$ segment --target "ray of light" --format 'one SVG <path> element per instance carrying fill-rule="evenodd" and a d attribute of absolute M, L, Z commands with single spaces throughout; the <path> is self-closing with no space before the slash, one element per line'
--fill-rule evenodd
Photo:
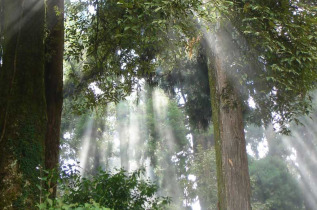
<path fill-rule="evenodd" d="M 317 159 L 317 149 L 316 151 L 317 136 L 315 132 L 317 128 L 316 124 L 312 122 L 315 121 L 307 117 L 303 118 L 304 127 L 296 127 L 292 131 L 292 136 L 283 137 L 282 141 L 285 146 L 292 149 L 296 151 L 295 158 L 290 158 L 291 161 L 295 170 L 299 176 L 297 180 L 302 193 L 303 193 L 305 199 L 309 206 L 313 207 L 317 207 L 317 178 L 315 175 L 316 171 Z"/>
<path fill-rule="evenodd" d="M 177 179 L 177 173 L 175 168 L 172 164 L 172 156 L 177 152 L 175 146 L 176 146 L 175 137 L 171 127 L 172 126 L 165 122 L 168 118 L 168 108 L 169 100 L 162 90 L 158 89 L 155 89 L 152 95 L 153 101 L 153 106 L 155 122 L 155 128 L 159 135 L 160 139 L 160 143 L 157 156 L 159 157 L 159 166 L 162 170 L 161 173 L 165 173 L 163 182 L 164 190 L 173 198 L 175 206 L 180 202 L 179 199 L 182 198 L 185 192 L 182 191 Z"/>
<path fill-rule="evenodd" d="M 88 121 L 86 129 L 84 133 L 84 136 L 82 140 L 82 145 L 79 154 L 80 169 L 80 173 L 83 175 L 85 174 L 85 170 L 87 165 L 86 166 L 88 159 L 87 161 L 90 145 L 91 141 L 91 137 L 93 124 L 93 116 L 91 116 L 90 118 L 89 116 L 89 121 Z"/>

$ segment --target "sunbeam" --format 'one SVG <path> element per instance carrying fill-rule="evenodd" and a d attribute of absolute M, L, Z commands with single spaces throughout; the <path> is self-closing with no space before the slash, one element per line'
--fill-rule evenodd
<path fill-rule="evenodd" d="M 292 130 L 292 136 L 288 136 L 282 137 L 283 144 L 288 148 L 295 149 L 296 153 L 296 157 L 291 160 L 293 164 L 292 164 L 299 176 L 298 181 L 299 185 L 307 203 L 312 207 L 317 207 L 317 179 L 315 175 L 317 160 L 317 152 L 316 148 L 317 142 L 317 137 L 315 133 L 317 128 L 312 119 L 309 119 L 309 117 L 304 117 L 303 120 L 304 124 L 302 128 L 301 125 L 295 126 Z"/>
<path fill-rule="evenodd" d="M 92 129 L 94 121 L 94 120 L 93 116 L 90 116 L 88 120 L 87 126 L 84 133 L 80 149 L 79 154 L 80 169 L 80 173 L 83 175 L 85 175 L 87 167 L 87 164 L 89 151 L 91 140 Z"/>

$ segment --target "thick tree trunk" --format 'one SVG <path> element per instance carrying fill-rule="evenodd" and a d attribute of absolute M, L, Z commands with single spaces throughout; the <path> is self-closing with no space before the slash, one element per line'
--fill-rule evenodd
<path fill-rule="evenodd" d="M 44 1 L 32 0 L 4 0 L 4 20 L 4 24 L 3 28 L 4 32 L 4 52 L 3 63 L 0 74 L 0 209 L 8 208 L 11 209 L 26 209 L 33 208 L 38 199 L 40 193 L 36 186 L 40 184 L 38 178 L 39 174 L 36 168 L 39 164 L 44 164 L 44 143 L 47 120 L 46 115 L 45 89 L 44 82 L 44 47 L 43 43 L 44 33 Z"/>
<path fill-rule="evenodd" d="M 64 38 L 64 20 L 63 16 L 64 6 L 64 0 L 47 0 L 46 22 L 49 31 L 45 45 L 46 49 L 45 49 L 47 57 L 45 64 L 45 92 L 47 107 L 47 114 L 48 120 L 45 141 L 45 168 L 49 170 L 56 168 L 59 161 L 59 148 L 61 117 L 63 98 L 62 92 L 63 86 L 63 60 Z M 50 188 L 53 188 L 52 196 L 56 196 L 56 182 L 52 180 Z"/>
<path fill-rule="evenodd" d="M 213 121 L 216 153 L 217 173 L 218 195 L 218 209 L 223 210 L 247 210 L 251 209 L 250 198 L 250 181 L 248 169 L 248 163 L 246 149 L 242 111 L 241 104 L 238 97 L 237 91 L 230 82 L 226 70 L 226 66 L 224 61 L 225 57 L 223 49 L 219 44 L 225 44 L 224 34 L 220 34 L 217 38 L 213 52 L 209 52 L 209 74 Z"/>

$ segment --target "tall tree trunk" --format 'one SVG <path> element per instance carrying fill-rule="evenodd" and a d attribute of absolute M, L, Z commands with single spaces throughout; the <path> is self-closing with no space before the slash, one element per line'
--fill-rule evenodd
<path fill-rule="evenodd" d="M 125 169 L 128 173 L 129 171 L 129 156 L 128 152 L 129 146 L 129 140 L 128 127 L 125 122 L 122 128 L 121 126 L 121 132 L 119 133 L 120 147 L 120 153 L 121 167 Z"/>
<path fill-rule="evenodd" d="M 221 31 L 216 36 L 215 47 L 213 51 L 207 53 L 209 60 L 209 77 L 212 106 L 212 113 L 214 129 L 215 144 L 217 171 L 218 197 L 218 209 L 223 210 L 247 210 L 251 209 L 250 198 L 250 181 L 248 169 L 248 164 L 244 131 L 243 119 L 241 102 L 239 100 L 237 92 L 233 84 L 230 84 L 224 60 L 226 58 L 223 45 L 228 44 L 226 37 L 225 32 Z"/>
<path fill-rule="evenodd" d="M 63 86 L 63 60 L 64 38 L 64 0 L 47 0 L 46 21 L 49 33 L 48 34 L 45 45 L 46 49 L 45 49 L 47 57 L 45 64 L 45 92 L 47 107 L 47 114 L 48 120 L 45 141 L 45 168 L 49 170 L 56 168 L 58 164 L 59 160 L 60 129 L 63 98 L 62 92 Z M 56 181 L 52 181 L 50 186 L 47 187 L 53 188 L 52 198 L 56 196 Z"/>
<path fill-rule="evenodd" d="M 100 161 L 100 151 L 98 143 L 98 140 L 101 138 L 100 133 L 103 133 L 101 132 L 100 131 L 100 120 L 102 119 L 95 118 L 94 123 L 93 121 L 92 131 L 90 137 L 90 144 L 88 152 L 87 160 L 86 160 L 90 168 L 86 167 L 87 170 L 88 168 L 88 174 L 90 174 L 93 176 L 97 175 L 99 167 L 101 166 Z"/>
<path fill-rule="evenodd" d="M 4 40 L 3 46 L 4 48 L 3 65 L 0 72 L 0 183 L 0 210 L 6 207 L 10 209 L 23 209 L 32 208 L 38 200 L 40 193 L 36 186 L 40 184 L 38 179 L 39 173 L 36 169 L 37 166 L 44 163 L 44 143 L 47 120 L 46 115 L 45 89 L 44 80 L 44 47 L 43 43 L 44 35 L 44 18 L 45 12 L 44 5 L 44 1 L 34 0 L 3 0 L 4 10 L 3 20 Z"/>
<path fill-rule="evenodd" d="M 120 143 L 120 155 L 121 167 L 125 169 L 128 173 L 129 171 L 129 155 L 128 153 L 129 147 L 129 106 L 125 103 L 127 102 L 121 102 L 117 108 L 117 112 L 118 130 L 118 136 Z"/>
<path fill-rule="evenodd" d="M 157 131 L 155 123 L 154 109 L 153 94 L 154 90 L 154 86 L 148 78 L 147 83 L 145 88 L 146 92 L 146 117 L 145 122 L 146 120 L 146 124 L 147 134 L 146 132 L 147 138 L 147 143 L 146 154 L 145 156 L 150 158 L 150 164 L 153 168 L 153 169 L 157 166 L 158 162 L 158 158 L 156 157 L 157 141 L 159 137 L 159 133 Z"/>

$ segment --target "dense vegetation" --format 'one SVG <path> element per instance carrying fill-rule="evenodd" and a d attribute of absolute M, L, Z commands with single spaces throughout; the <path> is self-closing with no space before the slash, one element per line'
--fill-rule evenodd
<path fill-rule="evenodd" d="M 120 170 L 114 173 L 111 173 L 99 170 L 93 177 L 85 178 L 81 177 L 77 166 L 73 165 L 65 165 L 63 168 L 58 182 L 60 190 L 62 193 L 61 198 L 51 199 L 50 196 L 53 191 L 42 189 L 41 194 L 43 198 L 37 206 L 41 209 L 65 209 L 72 208 L 81 209 L 79 208 L 90 209 L 108 209 L 164 209 L 164 206 L 170 202 L 169 198 L 158 197 L 154 196 L 157 189 L 156 185 L 148 181 L 140 180 L 145 171 L 139 170 L 127 175 L 125 170 Z M 47 175 L 42 177 L 43 184 L 51 181 L 58 175 L 53 173 L 48 173 Z"/>
<path fill-rule="evenodd" d="M 233 0 L 222 1 L 174 0 L 170 1 L 152 0 L 90 0 L 74 1 L 54 0 L 0 0 L 0 208 L 5 209 L 61 208 L 71 207 L 82 208 L 144 209 L 149 208 L 189 209 L 198 202 L 203 209 L 235 209 L 239 210 L 258 209 L 313 209 L 317 199 L 317 193 L 313 175 L 316 165 L 316 139 L 315 126 L 305 115 L 315 116 L 313 93 L 316 87 L 317 41 L 317 6 L 314 1 L 304 0 L 255 1 Z M 79 171 L 59 169 L 59 165 L 79 161 Z M 267 143 L 267 155 L 260 147 Z M 51 171 L 56 171 L 54 175 L 42 176 Z M 173 202 L 168 206 L 169 199 L 164 196 L 170 196 Z M 115 173 L 114 167 L 124 167 Z M 308 193 L 301 197 L 299 191 Z M 287 138 L 281 134 L 293 134 Z M 145 166 L 144 174 L 140 169 Z"/>

